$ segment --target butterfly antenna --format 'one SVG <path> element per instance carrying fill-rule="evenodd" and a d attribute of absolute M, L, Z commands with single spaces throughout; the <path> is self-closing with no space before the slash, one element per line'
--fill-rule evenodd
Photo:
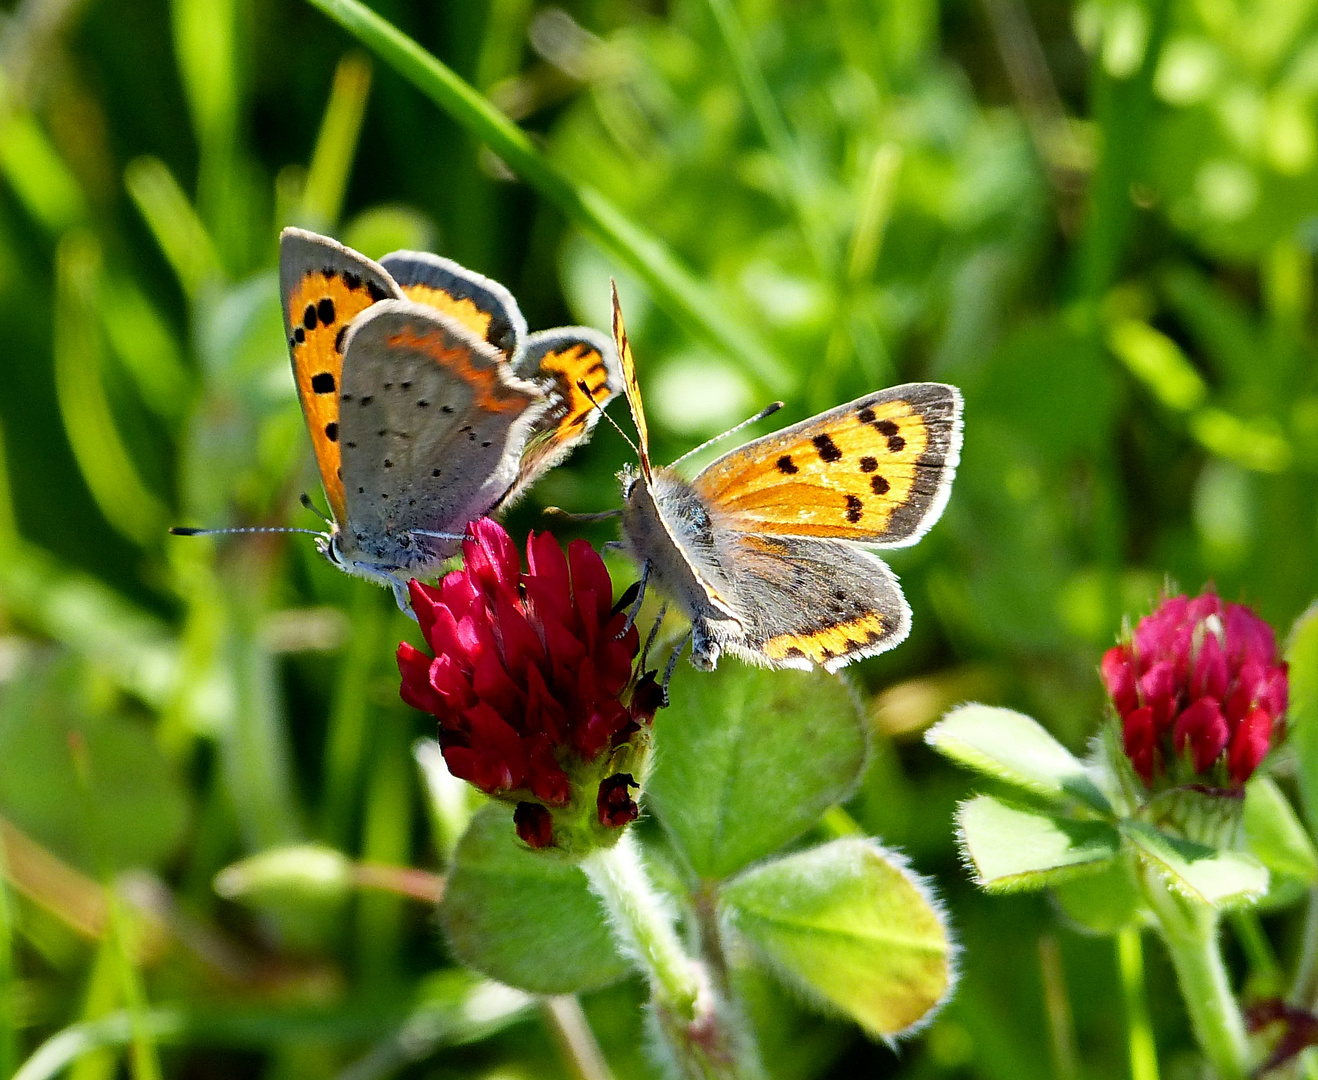
<path fill-rule="evenodd" d="M 579 380 L 577 384 L 578 389 L 590 400 L 593 408 L 597 410 L 600 414 L 621 436 L 633 450 L 639 459 L 640 451 L 636 444 L 610 416 L 605 412 L 603 408 L 595 399 L 584 380 Z"/>
<path fill-rule="evenodd" d="M 325 535 L 318 530 L 290 527 L 252 527 L 204 528 L 176 527 L 169 528 L 170 535 L 183 536 L 207 536 L 237 534 L 305 534 L 315 536 Z"/>
<path fill-rule="evenodd" d="M 303 492 L 300 496 L 299 500 L 302 506 L 313 513 L 323 521 L 327 526 L 332 527 L 334 522 L 315 505 L 311 498 L 307 493 Z"/>
<path fill-rule="evenodd" d="M 783 402 L 779 401 L 770 404 L 753 416 L 739 423 L 733 427 L 710 439 L 684 454 L 671 464 L 670 468 L 676 467 L 680 463 L 704 450 L 727 437 L 771 415 L 783 407 Z"/>

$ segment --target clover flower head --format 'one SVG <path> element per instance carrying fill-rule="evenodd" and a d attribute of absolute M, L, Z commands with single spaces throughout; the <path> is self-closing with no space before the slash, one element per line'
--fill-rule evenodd
<path fill-rule="evenodd" d="M 607 841 L 639 813 L 627 792 L 642 772 L 649 746 L 649 728 L 659 701 L 651 691 L 652 677 L 632 674 L 640 636 L 613 607 L 613 585 L 601 558 L 585 541 L 571 541 L 565 553 L 551 533 L 531 534 L 527 544 L 528 571 L 522 572 L 518 551 L 505 530 L 489 518 L 473 524 L 463 545 L 464 565 L 433 587 L 414 581 L 409 585 L 413 609 L 433 657 L 404 642 L 397 651 L 403 701 L 438 718 L 440 746 L 450 771 L 490 795 L 518 804 L 514 818 L 520 838 L 533 848 L 585 849 Z"/>
<path fill-rule="evenodd" d="M 1287 665 L 1280 659 L 1273 629 L 1244 605 L 1223 602 L 1211 589 L 1192 599 L 1183 595 L 1166 598 L 1154 612 L 1140 620 L 1132 634 L 1104 655 L 1101 666 L 1103 682 L 1121 720 L 1124 749 L 1134 769 L 1148 788 L 1167 775 L 1175 783 L 1206 783 L 1213 786 L 1237 788 L 1244 783 L 1283 736 L 1288 689 Z"/>

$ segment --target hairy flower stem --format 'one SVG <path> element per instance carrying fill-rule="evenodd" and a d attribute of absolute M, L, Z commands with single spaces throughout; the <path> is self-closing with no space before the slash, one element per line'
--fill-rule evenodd
<path fill-rule="evenodd" d="M 1146 876 L 1146 892 L 1171 958 L 1196 1038 L 1205 1057 L 1219 1080 L 1244 1080 L 1249 1074 L 1249 1049 L 1243 1020 L 1231 988 L 1219 945 L 1219 915 L 1211 906 L 1189 900 L 1173 892 L 1151 873 Z"/>
<path fill-rule="evenodd" d="M 639 847 L 629 830 L 611 847 L 596 849 L 579 861 L 593 891 L 603 902 L 618 941 L 635 959 L 649 983 L 658 1030 L 678 1072 L 690 1080 L 758 1080 L 763 1076 L 752 1041 L 720 994 L 712 987 L 702 964 L 686 954 L 663 902 L 654 890 L 646 874 Z"/>

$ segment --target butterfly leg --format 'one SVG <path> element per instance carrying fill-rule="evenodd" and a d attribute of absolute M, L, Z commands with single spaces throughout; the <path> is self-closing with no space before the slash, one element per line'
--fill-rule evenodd
<path fill-rule="evenodd" d="M 622 512 L 620 508 L 601 512 L 589 513 L 577 513 L 565 511 L 555 506 L 544 507 L 542 512 L 545 516 L 549 516 L 568 523 L 591 523 L 613 519 L 621 516 Z"/>
<path fill-rule="evenodd" d="M 642 568 L 635 598 L 628 612 L 626 620 L 622 629 L 616 636 L 619 640 L 628 633 L 634 624 L 644 599 L 650 570 L 650 563 L 648 559 L 642 563 Z"/>
<path fill-rule="evenodd" d="M 678 660 L 686 645 L 692 637 L 692 631 L 690 630 L 683 635 L 674 648 L 667 663 L 661 686 L 665 708 L 669 703 L 668 688 Z"/>
<path fill-rule="evenodd" d="M 698 616 L 692 623 L 692 649 L 691 664 L 701 670 L 710 671 L 715 669 L 722 650 L 721 643 L 710 634 L 710 625 Z"/>
<path fill-rule="evenodd" d="M 645 671 L 649 652 L 657 636 L 668 610 L 668 603 L 664 602 L 658 615 L 647 637 L 641 653 L 639 669 L 643 674 Z"/>
<path fill-rule="evenodd" d="M 393 575 L 387 575 L 389 584 L 393 590 L 395 599 L 402 613 L 414 621 L 418 620 L 410 602 L 410 596 L 407 583 Z"/>

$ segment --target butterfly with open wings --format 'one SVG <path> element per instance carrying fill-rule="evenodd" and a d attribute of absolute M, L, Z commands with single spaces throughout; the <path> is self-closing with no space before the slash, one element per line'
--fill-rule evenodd
<path fill-rule="evenodd" d="M 639 437 L 639 470 L 623 472 L 622 542 L 642 569 L 642 583 L 653 579 L 684 611 L 692 623 L 692 663 L 712 670 L 723 651 L 768 667 L 824 668 L 830 671 L 898 645 L 910 630 L 910 609 L 890 568 L 867 547 L 892 548 L 912 545 L 938 520 L 947 502 L 960 451 L 962 399 L 956 387 L 937 383 L 915 383 L 881 390 L 744 445 L 720 457 L 689 481 L 672 469 L 651 465 L 648 432 L 634 362 L 614 289 L 613 330 L 625 391 Z"/>

